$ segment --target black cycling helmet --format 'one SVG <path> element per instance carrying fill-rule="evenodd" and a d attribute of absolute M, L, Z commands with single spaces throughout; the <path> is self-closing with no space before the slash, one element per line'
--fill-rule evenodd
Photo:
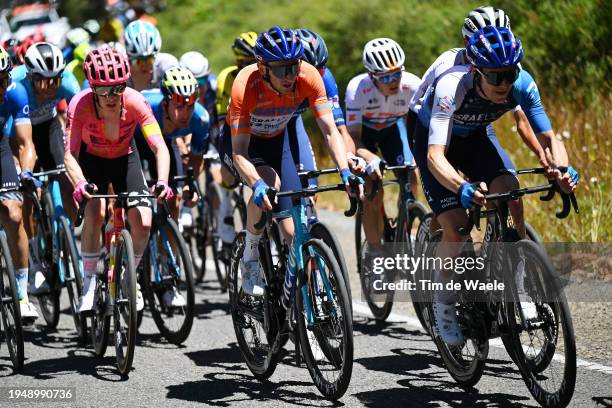
<path fill-rule="evenodd" d="M 320 68 L 325 66 L 328 59 L 328 51 L 323 38 L 313 31 L 308 29 L 297 29 L 296 31 L 305 51 L 301 58 L 317 68 Z"/>

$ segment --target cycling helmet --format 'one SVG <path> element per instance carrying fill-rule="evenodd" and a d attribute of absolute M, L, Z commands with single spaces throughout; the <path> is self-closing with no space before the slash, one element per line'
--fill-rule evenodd
<path fill-rule="evenodd" d="M 233 51 L 236 59 L 255 58 L 254 49 L 257 39 L 257 33 L 251 31 L 249 32 L 245 32 L 236 37 L 232 46 Z"/>
<path fill-rule="evenodd" d="M 12 67 L 12 63 L 10 54 L 2 47 L 0 47 L 0 73 L 6 73 L 11 71 Z"/>
<path fill-rule="evenodd" d="M 126 57 L 117 50 L 109 47 L 101 47 L 93 50 L 88 53 L 83 64 L 83 68 L 85 72 L 88 82 L 93 86 L 112 86 L 126 83 L 130 76 L 130 68 Z"/>
<path fill-rule="evenodd" d="M 204 55 L 199 52 L 195 51 L 191 51 L 182 55 L 180 59 L 180 65 L 186 68 L 192 72 L 195 78 L 201 78 L 210 74 L 210 69 L 208 59 Z"/>
<path fill-rule="evenodd" d="M 111 41 L 106 43 L 101 47 L 107 47 L 112 48 L 117 50 L 126 57 L 127 57 L 127 53 L 125 47 L 122 43 L 115 41 Z"/>
<path fill-rule="evenodd" d="M 148 57 L 156 54 L 160 51 L 162 42 L 160 34 L 157 28 L 153 24 L 139 20 L 136 20 L 129 24 L 126 28 L 124 34 L 125 46 L 129 57 Z"/>
<path fill-rule="evenodd" d="M 180 66 L 169 68 L 164 74 L 160 86 L 162 92 L 165 97 L 169 97 L 170 95 L 175 94 L 180 96 L 187 97 L 194 95 L 198 90 L 198 84 L 192 72 L 187 68 Z"/>
<path fill-rule="evenodd" d="M 462 33 L 465 40 L 468 40 L 474 33 L 488 25 L 510 28 L 510 22 L 508 17 L 503 10 L 489 6 L 484 6 L 472 10 L 465 19 L 463 24 Z"/>
<path fill-rule="evenodd" d="M 95 36 L 99 33 L 100 29 L 100 24 L 94 19 L 90 19 L 86 21 L 85 21 L 82 26 L 90 35 L 91 36 Z"/>
<path fill-rule="evenodd" d="M 79 27 L 69 30 L 66 34 L 66 39 L 72 46 L 76 47 L 82 43 L 90 41 L 90 35 L 84 28 Z"/>
<path fill-rule="evenodd" d="M 256 42 L 254 49 L 256 55 L 258 59 L 269 62 L 272 61 L 284 61 L 297 59 L 301 57 L 303 53 L 302 43 L 297 37 L 296 33 L 291 29 L 274 26 L 267 31 L 260 34 Z"/>
<path fill-rule="evenodd" d="M 363 64 L 370 73 L 385 73 L 403 67 L 405 60 L 405 56 L 404 52 L 398 43 L 391 39 L 387 38 L 378 38 L 371 40 L 365 45 L 363 53 Z"/>
<path fill-rule="evenodd" d="M 29 74 L 37 74 L 47 78 L 52 78 L 61 74 L 65 67 L 65 63 L 62 51 L 56 46 L 50 43 L 44 42 L 39 42 L 29 47 L 26 52 L 24 61 Z"/>
<path fill-rule="evenodd" d="M 328 59 L 328 51 L 325 43 L 322 37 L 321 37 L 316 33 L 307 29 L 298 29 L 297 32 L 299 38 L 305 51 L 301 58 L 317 68 L 320 68 L 325 66 Z"/>
<path fill-rule="evenodd" d="M 517 65 L 522 60 L 523 54 L 520 38 L 514 36 L 510 29 L 503 27 L 486 26 L 472 35 L 466 47 L 466 55 L 471 64 L 481 68 L 503 68 Z"/>

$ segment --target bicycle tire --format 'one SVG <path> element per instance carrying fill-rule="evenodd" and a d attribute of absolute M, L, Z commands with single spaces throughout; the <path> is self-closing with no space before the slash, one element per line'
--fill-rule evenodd
<path fill-rule="evenodd" d="M 117 368 L 122 375 L 127 375 L 131 369 L 134 355 L 137 329 L 136 281 L 137 279 L 136 274 L 135 259 L 132 240 L 128 230 L 123 229 L 117 238 L 115 250 L 115 261 L 113 274 L 115 281 L 115 289 L 116 293 L 113 311 L 113 322 Z M 125 319 L 126 332 L 124 333 L 123 323 L 121 319 Z M 122 348 L 125 342 L 125 350 Z"/>
<path fill-rule="evenodd" d="M 13 262 L 11 257 L 5 232 L 0 230 L 0 312 L 4 336 L 12 363 L 14 373 L 18 373 L 22 371 L 24 363 L 24 347 L 23 332 L 18 294 Z"/>
<path fill-rule="evenodd" d="M 193 240 L 195 240 L 195 248 L 201 260 L 201 263 L 199 267 L 194 266 L 195 278 L 195 282 L 199 283 L 203 282 L 206 270 L 206 264 L 207 256 L 206 251 L 207 241 L 209 236 L 207 215 L 209 211 L 208 208 L 208 204 L 204 198 L 200 198 L 203 202 L 201 210 L 198 206 L 198 215 Z"/>
<path fill-rule="evenodd" d="M 80 268 L 78 251 L 75 240 L 72 234 L 72 230 L 66 217 L 60 216 L 58 220 L 59 254 L 59 260 L 63 266 L 64 274 L 64 283 L 69 296 L 70 307 L 78 338 L 81 343 L 85 343 L 87 339 L 87 321 L 79 313 L 79 302 L 83 292 L 83 282 Z"/>
<path fill-rule="evenodd" d="M 390 314 L 392 310 L 394 293 L 391 291 L 379 294 L 374 294 L 372 290 L 369 290 L 371 282 L 369 281 L 368 277 L 362 267 L 361 262 L 367 243 L 368 242 L 364 239 L 363 243 L 358 253 L 357 252 L 358 271 L 363 298 L 365 298 L 367 304 L 375 320 L 379 322 L 384 322 Z M 379 306 L 378 302 L 382 302 L 382 306 Z"/>
<path fill-rule="evenodd" d="M 144 270 L 144 275 L 147 301 L 154 321 L 161 334 L 172 344 L 181 345 L 188 337 L 193 326 L 195 300 L 193 274 L 193 264 L 189 251 L 176 223 L 173 219 L 166 218 L 164 224 L 160 225 L 160 229 L 166 227 L 169 242 L 175 242 L 179 260 L 177 262 L 183 269 L 179 276 L 184 276 L 185 281 L 177 281 L 173 274 L 173 283 L 181 292 L 186 293 L 186 307 L 180 308 L 181 314 L 175 308 L 169 309 L 163 304 L 163 294 L 169 287 L 163 282 L 158 284 L 154 278 L 154 269 L 150 267 L 149 261 L 150 257 L 146 258 L 149 267 Z M 165 317 L 171 317 L 177 314 L 185 317 L 177 328 L 167 322 Z M 156 239 L 160 234 L 159 230 L 152 234 L 150 239 Z"/>
<path fill-rule="evenodd" d="M 261 340 L 268 342 L 268 333 L 263 333 L 263 335 L 256 333 L 252 316 L 245 316 L 241 309 L 242 302 L 253 299 L 251 297 L 245 296 L 241 293 L 241 283 L 239 282 L 238 273 L 240 266 L 240 260 L 243 254 L 245 245 L 245 231 L 241 231 L 236 237 L 233 244 L 228 281 L 228 287 L 233 325 L 240 351 L 244 360 L 254 377 L 261 381 L 267 380 L 274 372 L 278 364 L 280 356 L 280 347 L 274 348 L 268 343 L 261 350 L 261 352 L 256 354 L 249 344 L 242 329 L 250 329 L 253 334 L 258 336 L 258 340 L 254 343 L 262 346 Z M 257 320 L 263 332 L 263 315 L 261 321 Z M 267 302 L 267 295 L 262 298 L 263 302 Z"/>
<path fill-rule="evenodd" d="M 321 297 L 320 302 L 312 301 L 314 292 L 321 288 L 310 287 L 314 281 L 305 270 L 299 271 L 296 285 L 294 306 L 296 310 L 297 322 L 297 334 L 304 359 L 310 375 L 317 388 L 326 399 L 334 401 L 342 397 L 346 391 L 351 380 L 353 361 L 353 346 L 352 317 L 349 304 L 349 299 L 341 270 L 331 249 L 320 239 L 310 239 L 303 244 L 304 268 L 317 264 L 320 259 L 329 269 L 328 283 L 335 284 L 336 301 L 326 305 L 330 310 L 323 311 L 323 305 L 329 302 L 327 295 Z M 303 288 L 308 291 L 313 309 L 313 313 L 317 319 L 323 316 L 337 316 L 340 310 L 341 318 L 337 320 L 342 333 L 338 333 L 338 328 L 329 329 L 327 324 L 320 322 L 315 323 L 313 327 L 307 327 L 307 313 L 304 309 L 304 293 Z M 315 332 L 316 343 L 322 348 L 323 353 L 329 360 L 331 366 L 339 371 L 338 379 L 329 382 L 321 370 L 326 370 L 319 360 L 315 359 L 312 348 L 313 341 L 308 336 L 309 332 Z M 329 344 L 330 336 L 338 341 L 337 348 Z M 319 314 L 317 309 L 322 309 Z"/>
<path fill-rule="evenodd" d="M 524 381 L 530 392 L 537 402 L 544 407 L 566 407 L 571 401 L 575 387 L 577 366 L 575 337 L 572 321 L 567 302 L 551 261 L 542 246 L 528 239 L 518 241 L 515 245 L 515 252 L 522 251 L 525 255 L 527 274 L 529 285 L 527 291 L 535 303 L 538 311 L 538 318 L 542 322 L 534 329 L 526 329 L 528 336 L 533 339 L 531 331 L 540 329 L 550 331 L 541 337 L 547 339 L 551 336 L 550 330 L 554 330 L 555 344 L 559 339 L 559 330 L 561 330 L 563 345 L 562 349 L 563 354 L 562 359 L 551 364 L 552 357 L 546 347 L 540 347 L 536 358 L 527 356 L 521 340 L 521 334 L 524 330 L 522 320 L 517 312 L 518 306 L 517 301 L 508 303 L 507 309 L 508 329 L 518 366 Z M 564 363 L 562 380 L 556 390 L 547 390 L 540 383 L 548 378 L 545 369 Z M 546 363 L 544 369 L 537 361 L 537 356 L 544 351 Z M 555 315 L 558 321 L 553 322 L 544 305 L 556 311 Z M 516 289 L 513 289 L 513 295 L 516 300 Z"/>

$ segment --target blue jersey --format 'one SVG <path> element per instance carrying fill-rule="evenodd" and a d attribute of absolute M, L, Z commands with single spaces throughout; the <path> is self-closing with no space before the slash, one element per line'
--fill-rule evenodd
<path fill-rule="evenodd" d="M 209 127 L 210 123 L 208 112 L 201 104 L 196 102 L 192 116 L 188 127 L 180 129 L 176 129 L 169 134 L 162 133 L 165 139 L 171 140 L 177 137 L 192 135 L 191 142 L 191 152 L 195 155 L 204 154 L 208 150 L 209 134 Z M 164 118 L 162 106 L 163 96 L 162 92 L 158 89 L 150 89 L 141 92 L 145 97 L 149 103 L 157 121 L 163 132 L 163 125 Z M 137 127 L 134 137 L 143 138 L 140 127 Z"/>
<path fill-rule="evenodd" d="M 527 117 L 535 133 L 540 133 L 551 129 L 551 125 L 544 111 L 536 84 L 531 76 L 522 68 L 505 103 L 497 104 L 482 98 L 477 93 L 475 87 L 475 77 L 470 69 L 470 65 L 458 65 L 448 70 L 431 85 L 425 94 L 423 104 L 418 116 L 422 125 L 429 128 L 429 144 L 450 144 L 450 135 L 463 136 L 469 136 L 477 130 L 490 124 L 510 110 L 523 110 Z"/>
<path fill-rule="evenodd" d="M 25 64 L 14 68 L 11 72 L 12 81 L 21 83 L 25 88 L 28 95 L 30 107 L 30 115 L 31 123 L 35 125 L 49 121 L 57 115 L 57 105 L 60 100 L 65 99 L 67 103 L 81 90 L 77 78 L 71 73 L 65 70 L 62 74 L 62 82 L 56 96 L 52 100 L 44 102 L 40 107 L 35 100 L 33 86 L 31 82 L 27 77 L 27 70 Z"/>
<path fill-rule="evenodd" d="M 27 93 L 24 87 L 18 82 L 12 82 L 9 86 L 0 105 L 0 128 L 4 129 L 4 134 L 10 135 L 10 128 L 13 123 L 16 125 L 31 125 L 29 113 L 30 108 L 29 106 Z M 4 135 L 0 135 L 1 139 Z"/>
<path fill-rule="evenodd" d="M 340 106 L 338 87 L 334 77 L 330 69 L 324 66 L 324 72 L 322 77 L 328 99 L 331 104 L 335 123 L 337 127 L 346 125 L 343 112 Z M 295 115 L 300 115 L 308 109 L 308 101 L 305 99 L 295 112 Z"/>

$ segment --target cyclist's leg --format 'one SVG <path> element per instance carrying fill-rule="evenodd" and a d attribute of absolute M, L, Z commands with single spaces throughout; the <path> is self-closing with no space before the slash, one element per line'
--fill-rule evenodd
<path fill-rule="evenodd" d="M 283 173 L 282 186 L 294 186 L 290 189 L 297 189 L 302 187 L 302 186 L 296 171 L 307 171 L 316 170 L 316 161 L 313 149 L 308 135 L 303 124 L 302 117 L 298 116 L 291 119 L 287 126 L 285 133 L 285 144 L 283 152 Z M 307 217 L 316 216 L 316 210 L 315 206 L 316 200 L 316 196 L 303 199 L 307 209 Z M 308 186 L 318 186 L 318 182 L 317 178 L 312 178 L 308 180 Z M 288 204 L 290 209 L 290 201 L 287 197 Z"/>
<path fill-rule="evenodd" d="M 234 225 L 234 221 L 232 217 L 232 208 L 231 195 L 232 191 L 238 184 L 239 178 L 237 172 L 233 166 L 233 163 L 230 128 L 226 123 L 218 138 L 218 143 L 217 147 L 222 166 L 220 171 L 222 180 L 221 185 L 222 196 L 219 205 L 219 210 L 217 213 L 217 224 L 219 227 L 219 232 L 222 242 L 226 245 L 230 245 L 233 241 L 236 234 Z"/>
<path fill-rule="evenodd" d="M 170 155 L 170 160 L 169 183 L 170 187 L 174 190 L 175 195 L 168 203 L 170 209 L 171 217 L 178 222 L 178 218 L 181 200 L 181 196 L 183 183 L 181 182 L 177 183 L 173 181 L 173 177 L 183 175 L 183 165 L 181 156 L 175 143 L 166 140 L 166 144 Z"/>
<path fill-rule="evenodd" d="M 381 187 L 376 195 L 371 199 L 367 198 L 363 200 L 363 227 L 366 239 L 368 243 L 371 254 L 378 255 L 382 249 L 381 244 L 384 231 L 384 221 L 381 212 L 383 208 L 384 191 Z M 363 126 L 362 129 L 362 142 L 365 148 L 376 155 L 379 145 L 388 132 L 384 129 L 379 131 Z M 373 181 L 370 177 L 366 177 L 366 191 L 371 191 L 373 187 Z"/>
<path fill-rule="evenodd" d="M 387 128 L 384 137 L 380 143 L 380 149 L 385 160 L 390 166 L 409 164 L 414 163 L 414 158 L 408 144 L 408 138 L 405 125 L 402 118 L 396 124 Z M 409 179 L 401 182 L 409 181 L 410 185 L 410 190 L 402 189 L 409 195 L 406 197 L 402 199 L 414 199 L 417 190 L 416 179 L 414 172 L 409 172 Z"/>

